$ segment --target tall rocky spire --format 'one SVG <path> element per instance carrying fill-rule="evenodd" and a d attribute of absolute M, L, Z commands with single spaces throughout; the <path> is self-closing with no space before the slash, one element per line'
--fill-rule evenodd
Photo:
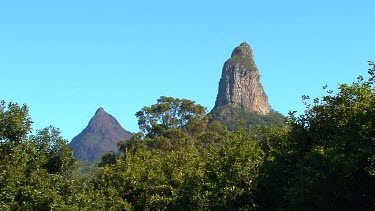
<path fill-rule="evenodd" d="M 250 46 L 245 42 L 234 49 L 231 55 L 231 58 L 225 62 L 222 71 L 222 75 L 219 84 L 219 88 L 215 106 L 215 108 L 221 106 L 229 106 L 241 108 L 247 112 L 251 112 L 261 114 L 266 114 L 270 113 L 270 108 L 267 96 L 260 81 L 260 75 L 256 65 L 253 59 L 253 52 Z"/>

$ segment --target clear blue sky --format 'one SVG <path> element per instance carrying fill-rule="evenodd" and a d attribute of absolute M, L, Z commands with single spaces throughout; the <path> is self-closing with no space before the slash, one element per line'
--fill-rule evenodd
<path fill-rule="evenodd" d="M 307 94 L 317 98 L 323 95 L 322 86 L 326 84 L 334 90 L 339 83 L 352 83 L 359 74 L 366 76 L 368 67 L 366 61 L 375 58 L 375 0 L 285 1 L 256 0 L 230 1 L 143 1 L 112 0 L 108 1 L 85 0 L 51 1 L 35 0 L 20 1 L 0 1 L 0 64 L 1 86 L 0 99 L 27 104 L 36 130 L 51 125 L 60 128 L 64 137 L 69 141 L 85 127 L 97 108 L 102 107 L 117 118 L 124 128 L 133 132 L 138 132 L 137 121 L 134 114 L 144 106 L 152 105 L 161 95 L 191 99 L 211 110 L 214 106 L 223 64 L 230 56 L 232 49 L 242 42 L 248 42 L 253 48 L 255 61 L 262 76 L 261 80 L 273 108 L 286 115 L 290 109 L 303 112 L 302 95 Z"/>

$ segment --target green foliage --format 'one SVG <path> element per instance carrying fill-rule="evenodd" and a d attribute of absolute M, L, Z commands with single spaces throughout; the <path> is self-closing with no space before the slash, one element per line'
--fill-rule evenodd
<path fill-rule="evenodd" d="M 228 60 L 226 64 L 230 65 L 237 64 L 243 65 L 249 72 L 255 72 L 257 71 L 255 63 L 253 60 L 243 56 L 239 55 L 234 55 Z"/>
<path fill-rule="evenodd" d="M 69 209 L 73 200 L 74 187 L 72 181 L 69 179 L 74 168 L 75 161 L 73 157 L 73 153 L 66 141 L 58 134 L 60 133 L 56 128 L 51 127 L 38 131 L 36 135 L 30 135 L 31 129 L 31 120 L 28 114 L 28 110 L 26 105 L 20 106 L 18 104 L 10 103 L 6 106 L 3 100 L 0 110 L 0 129 L 1 133 L 0 152 L 0 210 L 49 210 L 56 209 L 63 210 Z"/>
<path fill-rule="evenodd" d="M 208 190 L 210 202 L 210 209 L 217 210 L 236 210 L 239 208 L 250 208 L 255 206 L 253 199 L 253 192 L 256 190 L 259 176 L 259 170 L 263 162 L 264 153 L 256 142 L 255 135 L 240 129 L 232 138 L 219 142 L 210 148 L 205 158 L 206 165 L 205 169 L 206 183 Z"/>
<path fill-rule="evenodd" d="M 370 80 L 365 81 L 362 76 L 358 77 L 358 82 L 351 85 L 341 84 L 338 93 L 333 95 L 331 90 L 320 100 L 315 98 L 312 104 L 306 102 L 306 112 L 297 118 L 292 111 L 289 120 L 289 127 L 282 131 L 263 131 L 262 141 L 264 149 L 267 153 L 265 165 L 261 168 L 265 176 L 262 180 L 262 190 L 258 193 L 264 207 L 271 209 L 338 210 L 369 210 L 375 208 L 375 195 L 373 191 L 375 187 L 374 162 L 375 147 L 374 143 L 375 105 L 374 71 L 370 69 Z M 274 198 L 277 203 L 271 203 Z M 309 99 L 306 95 L 303 99 Z M 264 198 L 268 196 L 269 200 Z"/>
<path fill-rule="evenodd" d="M 105 167 L 99 176 L 95 181 L 96 186 L 102 190 L 117 188 L 115 195 L 106 195 L 106 197 L 118 197 L 130 202 L 135 209 L 139 210 L 163 210 L 174 207 L 179 199 L 179 192 L 184 190 L 184 183 L 186 178 L 195 176 L 196 168 L 199 168 L 199 164 L 196 150 L 192 149 L 182 149 L 178 151 L 170 152 L 165 152 L 158 150 L 152 150 L 150 151 L 142 149 L 138 150 L 134 155 L 128 154 L 125 161 L 120 159 L 113 167 Z"/>
<path fill-rule="evenodd" d="M 31 126 L 32 122 L 30 117 L 28 115 L 28 109 L 26 105 L 20 106 L 16 103 L 10 102 L 7 106 L 5 101 L 1 101 L 0 106 L 0 141 L 6 143 L 11 143 L 17 144 L 22 143 L 31 130 Z"/>
<path fill-rule="evenodd" d="M 255 72 L 258 70 L 257 69 L 252 57 L 252 51 L 250 47 L 247 43 L 242 43 L 241 45 L 236 47 L 233 51 L 231 57 L 227 62 L 225 65 L 237 64 L 244 65 L 246 69 L 250 72 Z"/>
<path fill-rule="evenodd" d="M 144 138 L 143 140 L 144 134 L 141 132 L 140 132 L 133 134 L 133 135 L 130 140 L 124 141 L 120 141 L 118 144 L 120 154 L 121 153 L 125 155 L 129 153 L 134 153 L 140 148 L 145 148 L 146 146 L 145 142 L 144 144 Z"/>
<path fill-rule="evenodd" d="M 340 91 L 335 95 L 328 95 L 323 97 L 321 101 L 315 100 L 313 105 L 309 105 L 304 115 L 296 119 L 292 127 L 305 132 L 305 137 L 303 149 L 305 151 L 305 155 L 299 163 L 298 173 L 305 176 L 296 178 L 296 184 L 288 189 L 289 198 L 291 198 L 291 203 L 296 206 L 300 206 L 308 202 L 314 206 L 319 207 L 323 203 L 334 208 L 350 208 L 357 209 L 359 208 L 368 209 L 374 206 L 375 195 L 372 190 L 375 186 L 375 178 L 367 171 L 374 168 L 370 161 L 374 154 L 375 150 L 374 139 L 375 133 L 374 129 L 375 119 L 375 97 L 373 81 L 364 81 L 362 77 L 359 77 L 359 81 L 350 85 L 342 84 L 339 88 Z M 307 197 L 305 198 L 295 198 L 295 194 L 303 194 Z M 300 184 L 305 184 L 302 189 Z"/>
<path fill-rule="evenodd" d="M 198 149 L 205 149 L 209 148 L 212 144 L 220 142 L 225 140 L 226 139 L 232 138 L 233 134 L 229 131 L 228 131 L 226 126 L 222 125 L 219 121 L 214 121 L 207 126 L 206 132 L 197 137 L 197 141 L 195 143 Z"/>
<path fill-rule="evenodd" d="M 141 110 L 136 113 L 136 117 L 138 118 L 138 124 L 142 132 L 146 133 L 146 137 L 154 137 L 162 135 L 166 130 L 176 128 L 183 128 L 189 133 L 198 134 L 196 133 L 202 132 L 200 129 L 201 124 L 207 122 L 208 118 L 206 115 L 206 109 L 202 106 L 197 104 L 193 101 L 189 100 L 162 96 L 158 99 L 156 104 L 155 104 L 150 107 L 145 107 Z"/>
<path fill-rule="evenodd" d="M 300 158 L 297 153 L 298 151 L 292 149 L 294 143 L 290 143 L 288 140 L 292 139 L 290 129 L 288 126 L 282 127 L 269 126 L 267 127 L 258 127 L 257 130 L 259 143 L 265 154 L 264 161 L 260 169 L 260 173 L 258 189 L 255 194 L 255 199 L 261 210 L 280 210 L 287 209 L 288 205 L 284 197 L 285 193 L 284 188 L 286 184 L 293 182 L 293 176 L 296 169 L 296 163 Z"/>
<path fill-rule="evenodd" d="M 102 156 L 101 161 L 98 165 L 100 167 L 102 167 L 106 165 L 110 165 L 115 164 L 116 160 L 116 153 L 114 152 L 108 152 L 106 153 Z"/>
<path fill-rule="evenodd" d="M 229 132 L 226 127 L 217 122 L 208 125 L 204 108 L 189 101 L 182 103 L 177 99 L 161 97 L 157 104 L 150 107 L 146 107 L 138 113 L 140 128 L 148 128 L 143 131 L 148 133 L 145 137 L 141 132 L 134 135 L 131 140 L 118 143 L 120 151 L 126 155 L 122 158 L 115 160 L 112 165 L 105 165 L 93 182 L 96 191 L 102 192 L 105 199 L 110 201 L 114 199 L 130 204 L 133 209 L 140 210 L 210 210 L 225 209 L 234 210 L 240 207 L 245 209 L 254 207 L 253 193 L 256 189 L 259 172 L 264 155 L 253 134 L 242 130 L 235 133 Z M 188 116 L 177 109 L 182 105 L 187 105 L 190 117 L 185 120 L 180 120 Z"/>
<path fill-rule="evenodd" d="M 127 153 L 125 158 L 117 161 L 113 166 L 105 166 L 99 175 L 94 181 L 95 187 L 106 192 L 104 196 L 109 199 L 117 198 L 130 204 L 135 210 L 187 210 L 236 209 L 240 207 L 253 207 L 252 194 L 256 188 L 259 169 L 261 165 L 264 154 L 256 142 L 255 136 L 241 130 L 232 137 L 219 142 L 213 143 L 206 149 L 200 149 L 193 144 L 173 150 L 166 150 L 162 148 L 155 148 L 151 150 L 140 148 L 132 153 Z M 116 189 L 115 193 L 105 191 Z"/>
<path fill-rule="evenodd" d="M 276 126 L 281 126 L 285 125 L 285 117 L 281 114 L 275 111 L 271 111 L 269 114 L 265 115 L 254 113 L 247 112 L 241 108 L 237 108 L 230 106 L 221 106 L 212 110 L 211 113 L 212 117 L 210 121 L 219 121 L 226 126 L 227 126 L 230 131 L 235 131 L 239 125 L 241 127 L 241 122 L 245 122 L 245 127 L 248 128 L 251 126 L 267 126 L 271 125 Z"/>
<path fill-rule="evenodd" d="M 77 160 L 76 165 L 77 165 L 77 169 L 74 171 L 73 175 L 73 179 L 76 180 L 89 180 L 98 173 L 99 169 L 99 165 L 100 161 L 99 160 L 92 162 L 87 161 Z"/>
<path fill-rule="evenodd" d="M 35 143 L 35 149 L 34 156 L 30 158 L 29 162 L 38 162 L 31 165 L 36 167 L 38 163 L 42 168 L 46 169 L 48 173 L 53 174 L 63 174 L 61 175 L 70 174 L 75 167 L 75 160 L 72 150 L 67 143 L 60 135 L 60 131 L 57 129 L 50 126 L 38 132 L 36 136 L 31 136 L 28 141 Z"/>

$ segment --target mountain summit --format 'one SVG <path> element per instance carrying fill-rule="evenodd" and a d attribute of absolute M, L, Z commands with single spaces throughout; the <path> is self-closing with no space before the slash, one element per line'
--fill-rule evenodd
<path fill-rule="evenodd" d="M 267 96 L 260 81 L 260 75 L 256 65 L 253 59 L 253 52 L 249 44 L 244 42 L 233 50 L 231 57 L 224 64 L 221 77 L 219 84 L 219 88 L 217 97 L 215 107 L 228 106 L 240 108 L 247 112 L 254 112 L 260 114 L 266 114 L 270 113 L 270 108 Z"/>
<path fill-rule="evenodd" d="M 70 145 L 73 149 L 75 154 L 80 160 L 93 161 L 101 157 L 105 153 L 111 151 L 117 151 L 118 149 L 117 143 L 120 141 L 127 140 L 131 138 L 132 134 L 124 129 L 120 124 L 113 116 L 109 114 L 101 107 L 96 111 L 94 115 L 89 122 L 86 128 L 71 141 Z"/>
<path fill-rule="evenodd" d="M 247 127 L 252 126 L 256 126 L 276 125 L 281 126 L 285 124 L 285 120 L 282 114 L 275 111 L 271 110 L 267 96 L 260 81 L 260 75 L 253 58 L 253 51 L 250 46 L 245 42 L 234 48 L 231 57 L 224 64 L 218 90 L 215 106 L 211 111 L 211 122 L 218 121 L 225 125 L 228 129 L 233 131 L 236 130 L 238 125 L 245 123 Z"/>

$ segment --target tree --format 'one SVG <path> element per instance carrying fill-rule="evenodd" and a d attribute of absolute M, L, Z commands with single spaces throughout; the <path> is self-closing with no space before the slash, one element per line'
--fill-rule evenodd
<path fill-rule="evenodd" d="M 17 144 L 22 142 L 27 136 L 30 132 L 32 123 L 31 119 L 28 115 L 28 109 L 26 105 L 20 106 L 16 103 L 10 102 L 7 106 L 5 101 L 1 101 L 0 106 L 0 141 L 2 144 L 7 143 Z"/>
<path fill-rule="evenodd" d="M 132 209 L 139 210 L 199 210 L 236 209 L 240 207 L 245 209 L 254 207 L 253 194 L 257 187 L 260 166 L 262 165 L 264 154 L 256 141 L 256 135 L 243 130 L 233 133 L 229 132 L 226 127 L 217 122 L 208 125 L 208 118 L 203 107 L 196 104 L 192 101 L 161 97 L 156 104 L 149 107 L 145 107 L 137 113 L 140 127 L 146 135 L 141 132 L 135 134 L 131 140 L 119 142 L 120 151 L 125 154 L 123 159 L 113 160 L 113 164 L 104 166 L 93 182 L 96 191 L 103 194 L 104 201 L 117 204 L 114 200 L 128 204 Z"/>
<path fill-rule="evenodd" d="M 201 168 L 200 158 L 198 153 L 194 146 L 187 148 L 182 148 L 172 152 L 168 152 L 158 149 L 147 150 L 143 148 L 139 148 L 136 152 L 126 154 L 126 159 L 122 160 L 117 160 L 114 165 L 104 167 L 98 176 L 93 182 L 98 192 L 102 192 L 106 202 L 110 202 L 115 199 L 114 204 L 126 203 L 136 210 L 168 210 L 180 208 L 186 208 L 193 205 L 189 204 L 179 204 L 186 199 L 191 199 L 195 186 L 188 185 L 187 182 L 191 181 L 192 177 L 197 177 L 198 169 Z M 183 193 L 190 193 L 182 198 Z M 193 180 L 198 182 L 199 180 Z"/>
<path fill-rule="evenodd" d="M 114 152 L 108 152 L 106 153 L 102 156 L 101 161 L 98 165 L 100 167 L 102 167 L 106 165 L 111 165 L 115 164 L 116 160 L 116 153 Z"/>
<path fill-rule="evenodd" d="M 264 199 L 266 190 L 270 190 L 271 198 L 279 200 L 276 206 L 268 206 L 266 199 L 263 204 L 264 209 L 323 210 L 370 210 L 375 208 L 375 195 L 373 191 L 375 187 L 374 163 L 375 147 L 375 96 L 374 77 L 375 73 L 374 64 L 369 64 L 373 67 L 369 71 L 370 76 L 368 80 L 359 75 L 358 81 L 350 85 L 346 84 L 341 84 L 336 94 L 329 90 L 327 91 L 328 95 L 324 96 L 320 99 L 315 98 L 311 104 L 306 101 L 306 109 L 303 115 L 296 117 L 294 113 L 290 114 L 288 127 L 282 132 L 262 133 L 263 145 L 266 152 L 267 161 L 263 167 L 264 175 L 269 175 L 263 179 L 263 194 L 257 195 Z M 309 99 L 308 95 L 304 97 L 305 101 Z"/>
<path fill-rule="evenodd" d="M 140 130 L 144 133 L 139 133 L 135 136 L 129 142 L 121 144 L 120 148 L 125 149 L 136 149 L 142 145 L 149 149 L 155 148 L 162 149 L 165 151 L 171 151 L 194 144 L 198 140 L 197 137 L 202 136 L 206 131 L 210 115 L 206 114 L 206 109 L 202 106 L 190 100 L 162 96 L 156 101 L 158 102 L 150 107 L 146 106 L 136 113 Z"/>
<path fill-rule="evenodd" d="M 220 121 L 224 125 L 231 131 L 236 131 L 237 127 L 241 126 L 242 122 L 244 122 L 247 129 L 248 128 L 258 126 L 264 127 L 267 126 L 285 126 L 285 117 L 281 114 L 271 109 L 270 113 L 265 115 L 252 112 L 247 112 L 243 109 L 234 107 L 228 105 L 224 106 L 215 107 L 210 113 L 212 115 L 211 122 L 216 121 Z"/>
<path fill-rule="evenodd" d="M 158 99 L 156 104 L 155 104 L 150 107 L 145 107 L 136 113 L 136 117 L 138 118 L 138 124 L 141 131 L 145 133 L 147 137 L 156 137 L 164 134 L 165 131 L 169 129 L 184 128 L 188 133 L 193 134 L 197 134 L 203 131 L 202 126 L 206 125 L 208 121 L 208 117 L 206 114 L 206 109 L 202 106 L 197 104 L 193 101 L 189 100 L 162 96 Z"/>
<path fill-rule="evenodd" d="M 74 169 L 76 160 L 73 155 L 73 151 L 69 145 L 68 146 L 67 140 L 63 139 L 60 135 L 60 131 L 51 126 L 38 131 L 36 136 L 32 136 L 29 138 L 29 142 L 34 143 L 35 151 L 34 156 L 31 160 L 38 162 L 33 164 L 35 166 L 40 165 L 42 169 L 46 169 L 49 174 L 55 174 L 70 175 Z"/>
<path fill-rule="evenodd" d="M 65 210 L 74 206 L 75 189 L 73 183 L 74 183 L 70 178 L 75 167 L 75 161 L 72 150 L 64 139 L 60 135 L 58 129 L 51 127 L 38 131 L 36 135 L 31 135 L 31 126 L 32 122 L 26 105 L 20 106 L 15 103 L 9 103 L 7 106 L 3 100 L 0 107 L 0 201 L 0 210 L 47 210 L 56 209 Z"/>
<path fill-rule="evenodd" d="M 257 143 L 255 134 L 250 131 L 246 131 L 240 128 L 233 136 L 215 144 L 208 150 L 204 160 L 206 161 L 205 172 L 205 184 L 207 187 L 207 193 L 205 197 L 208 197 L 210 202 L 210 210 L 228 210 L 249 209 L 254 209 L 256 205 L 254 199 L 254 193 L 257 189 L 259 177 L 259 171 L 263 163 L 264 157 L 264 152 Z"/>
<path fill-rule="evenodd" d="M 140 148 L 144 148 L 146 147 L 143 139 L 144 135 L 142 132 L 134 133 L 130 140 L 122 141 L 121 140 L 118 144 L 120 154 L 121 153 L 125 155 L 129 153 L 133 154 Z"/>

